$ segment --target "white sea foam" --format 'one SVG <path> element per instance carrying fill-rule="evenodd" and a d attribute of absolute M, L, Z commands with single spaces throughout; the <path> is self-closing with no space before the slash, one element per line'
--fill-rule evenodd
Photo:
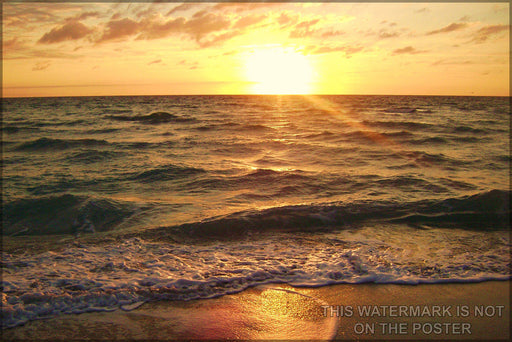
<path fill-rule="evenodd" d="M 448 230 L 435 229 L 421 230 L 395 226 L 337 231 L 313 235 L 276 233 L 272 236 L 253 240 L 212 242 L 205 244 L 180 245 L 166 242 L 146 241 L 140 238 L 132 238 L 119 244 L 96 246 L 70 247 L 60 252 L 48 251 L 37 255 L 23 256 L 3 255 L 2 314 L 4 327 L 12 327 L 32 320 L 63 314 L 122 309 L 131 311 L 145 301 L 162 299 L 183 300 L 212 297 L 240 291 L 252 285 L 284 282 L 297 286 L 319 286 L 338 283 L 360 283 L 364 282 L 409 284 L 447 282 L 469 282 L 510 278 L 508 254 L 510 243 L 506 232 L 479 232 L 452 229 Z"/>

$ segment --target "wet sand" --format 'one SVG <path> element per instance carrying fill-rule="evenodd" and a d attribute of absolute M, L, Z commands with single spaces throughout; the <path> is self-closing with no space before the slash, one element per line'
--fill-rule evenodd
<path fill-rule="evenodd" d="M 64 316 L 31 322 L 25 325 L 3 331 L 3 340 L 18 339 L 43 340 L 70 339 L 160 339 L 164 340 L 187 339 L 332 339 L 352 340 L 383 339 L 457 339 L 509 340 L 510 336 L 510 281 L 493 281 L 471 284 L 395 285 L 368 284 L 336 285 L 317 288 L 295 288 L 285 285 L 268 285 L 249 289 L 240 293 L 217 298 L 184 302 L 163 301 L 147 303 L 132 311 L 99 312 Z"/>

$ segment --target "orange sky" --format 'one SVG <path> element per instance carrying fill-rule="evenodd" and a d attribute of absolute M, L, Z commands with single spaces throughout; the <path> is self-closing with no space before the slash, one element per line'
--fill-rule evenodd
<path fill-rule="evenodd" d="M 313 93 L 324 94 L 499 95 L 509 95 L 509 6 L 508 2 L 496 3 L 250 3 L 241 4 L 231 3 L 8 3 L 3 3 L 3 96 L 146 95 L 187 94 Z"/>

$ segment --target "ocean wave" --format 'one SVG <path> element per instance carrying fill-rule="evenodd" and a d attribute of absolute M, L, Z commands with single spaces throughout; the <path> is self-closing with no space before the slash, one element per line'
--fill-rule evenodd
<path fill-rule="evenodd" d="M 417 163 L 424 166 L 434 165 L 438 166 L 453 167 L 468 167 L 472 165 L 474 161 L 463 160 L 457 159 L 446 155 L 442 153 L 430 153 L 419 151 L 405 152 L 404 155 L 412 159 Z"/>
<path fill-rule="evenodd" d="M 452 137 L 449 139 L 456 142 L 469 143 L 480 143 L 486 140 L 488 140 L 480 137 L 462 137 L 458 136 L 460 137 Z"/>
<path fill-rule="evenodd" d="M 402 131 L 388 132 L 380 133 L 384 136 L 392 138 L 410 138 L 414 136 L 414 134 L 410 132 L 404 130 L 400 130 Z"/>
<path fill-rule="evenodd" d="M 419 130 L 427 130 L 425 131 L 435 130 L 439 129 L 439 126 L 428 123 L 423 122 L 409 121 L 380 121 L 376 120 L 376 121 L 365 120 L 362 122 L 365 126 L 374 127 L 393 128 L 397 129 L 401 129 L 413 132 Z"/>
<path fill-rule="evenodd" d="M 199 191 L 249 189 L 266 189 L 270 188 L 277 190 L 290 184 L 306 187 L 314 183 L 322 182 L 322 180 L 318 180 L 314 175 L 300 170 L 278 171 L 262 168 L 241 175 L 219 176 L 214 176 L 196 179 L 181 185 L 181 189 L 185 191 L 193 189 Z"/>
<path fill-rule="evenodd" d="M 100 129 L 95 129 L 87 130 L 86 133 L 93 134 L 113 133 L 117 132 L 121 130 L 120 128 L 98 128 Z"/>
<path fill-rule="evenodd" d="M 130 109 L 114 108 L 107 107 L 109 108 L 103 108 L 101 111 L 102 114 L 132 114 L 134 110 Z"/>
<path fill-rule="evenodd" d="M 75 126 L 87 124 L 87 121 L 82 119 L 74 120 L 62 120 L 62 119 L 59 121 L 43 121 L 31 122 L 31 126 L 32 125 L 36 127 L 51 127 L 68 126 L 73 127 Z"/>
<path fill-rule="evenodd" d="M 274 131 L 274 129 L 270 127 L 266 126 L 262 124 L 247 124 L 245 125 L 241 125 L 237 130 L 241 131 L 252 132 L 272 131 Z"/>
<path fill-rule="evenodd" d="M 405 142 L 414 145 L 423 145 L 428 144 L 426 145 L 435 144 L 446 144 L 450 142 L 447 138 L 439 136 L 435 136 L 433 137 L 429 137 L 418 139 L 412 139 Z"/>
<path fill-rule="evenodd" d="M 389 221 L 405 223 L 417 226 L 421 224 L 450 228 L 490 230 L 502 230 L 510 228 L 510 191 L 495 190 L 461 198 L 450 198 L 443 200 L 428 200 L 406 203 L 369 201 L 360 203 L 287 206 L 260 210 L 252 210 L 239 212 L 223 216 L 210 218 L 203 221 L 185 224 L 172 228 L 171 232 L 180 232 L 192 237 L 212 239 L 220 238 L 224 239 L 243 235 L 252 230 L 305 230 L 332 227 L 337 228 L 350 227 L 370 221 Z M 404 179 L 390 179 L 391 185 L 397 182 L 403 183 Z M 410 178 L 409 182 L 417 183 L 418 179 Z M 168 228 L 162 228 L 161 231 L 164 235 Z M 419 186 L 425 185 L 420 181 Z"/>
<path fill-rule="evenodd" d="M 206 173 L 206 171 L 202 169 L 198 168 L 183 166 L 175 165 L 172 164 L 158 167 L 148 170 L 140 172 L 127 178 L 129 179 L 147 183 L 148 182 L 154 182 L 161 181 L 178 179 L 195 175 Z"/>
<path fill-rule="evenodd" d="M 76 234 L 82 232 L 89 232 L 104 231 L 116 229 L 119 224 L 139 211 L 140 207 L 127 203 L 101 198 L 65 194 L 58 196 L 40 197 L 16 200 L 12 202 L 3 203 L 3 210 L 4 226 L 2 231 L 3 235 L 40 235 L 63 234 Z"/>
<path fill-rule="evenodd" d="M 486 130 L 479 128 L 472 127 L 468 126 L 466 126 L 460 125 L 462 126 L 457 126 L 453 128 L 450 129 L 451 132 L 456 133 L 461 133 L 480 134 L 486 134 L 487 132 Z"/>
<path fill-rule="evenodd" d="M 414 113 L 417 111 L 416 108 L 406 107 L 397 107 L 395 108 L 391 108 L 383 109 L 382 111 L 386 113 L 396 113 L 403 114 Z"/>
<path fill-rule="evenodd" d="M 63 150 L 71 148 L 85 146 L 85 147 L 96 146 L 105 146 L 110 144 L 106 140 L 89 139 L 58 139 L 42 137 L 38 139 L 26 142 L 19 145 L 16 149 L 18 151 L 34 151 L 57 150 Z"/>
<path fill-rule="evenodd" d="M 333 132 L 325 130 L 326 131 L 324 131 L 320 133 L 316 133 L 305 135 L 304 138 L 314 140 L 321 140 L 321 141 L 333 139 L 341 137 L 340 136 L 340 134 L 333 133 Z"/>
<path fill-rule="evenodd" d="M 127 116 L 121 115 L 113 115 L 109 116 L 111 119 L 121 121 L 141 122 L 143 123 L 152 124 L 171 123 L 169 122 L 178 123 L 186 123 L 196 121 L 194 118 L 175 115 L 167 112 L 156 112 L 146 115 Z"/>
<path fill-rule="evenodd" d="M 19 133 L 25 131 L 36 131 L 41 130 L 37 127 L 18 126 L 14 125 L 6 125 L 4 124 L 1 128 L 2 132 L 6 133 L 11 134 Z"/>
<path fill-rule="evenodd" d="M 75 163 L 83 163 L 81 164 L 96 163 L 103 162 L 112 160 L 114 158 L 118 158 L 123 156 L 127 153 L 119 151 L 95 150 L 89 150 L 85 151 L 77 152 L 71 155 L 64 158 L 65 161 L 69 161 Z"/>

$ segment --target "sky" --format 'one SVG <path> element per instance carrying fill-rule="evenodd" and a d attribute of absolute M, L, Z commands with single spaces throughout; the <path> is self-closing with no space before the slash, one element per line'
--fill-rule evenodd
<path fill-rule="evenodd" d="M 248 3 L 165 3 L 106 3 L 72 2 L 42 3 L 4 2 L 2 24 L 3 97 L 125 95 L 249 94 L 349 94 L 509 96 L 510 24 L 508 3 Z"/>

